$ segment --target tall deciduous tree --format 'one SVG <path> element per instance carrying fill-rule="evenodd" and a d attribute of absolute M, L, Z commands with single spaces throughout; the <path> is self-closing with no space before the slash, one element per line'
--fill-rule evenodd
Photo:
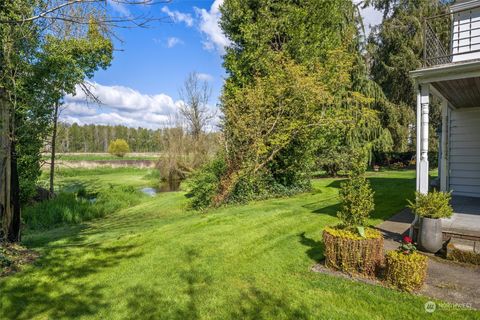
<path fill-rule="evenodd" d="M 202 133 L 206 132 L 206 127 L 214 116 L 211 110 L 208 109 L 208 104 L 212 94 L 212 90 L 207 80 L 201 80 L 196 72 L 192 72 L 186 78 L 183 86 L 179 91 L 179 95 L 182 100 L 182 103 L 180 107 L 180 112 L 187 122 L 188 128 L 194 139 L 198 140 Z"/>
<path fill-rule="evenodd" d="M 314 158 L 314 151 L 319 145 L 318 141 L 335 127 L 342 126 L 354 141 L 362 142 L 373 140 L 381 128 L 375 111 L 368 106 L 373 101 L 355 89 L 354 76 L 358 73 L 357 60 L 359 54 L 357 20 L 357 10 L 351 1 L 345 0 L 320 1 L 314 0 L 296 1 L 282 0 L 273 2 L 264 0 L 252 1 L 226 0 L 221 8 L 222 14 L 221 27 L 233 44 L 226 49 L 224 64 L 228 74 L 223 94 L 221 107 L 224 115 L 222 126 L 226 142 L 225 151 L 228 168 L 220 183 L 215 203 L 221 203 L 233 198 L 294 189 L 307 187 Z"/>

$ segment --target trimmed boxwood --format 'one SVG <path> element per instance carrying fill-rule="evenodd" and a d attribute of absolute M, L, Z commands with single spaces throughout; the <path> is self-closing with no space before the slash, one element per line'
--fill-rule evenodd
<path fill-rule="evenodd" d="M 361 274 L 369 276 L 374 276 L 376 272 L 379 268 L 383 261 L 383 235 L 377 230 L 369 228 L 365 228 L 365 237 L 360 236 L 358 232 L 348 229 L 332 228 L 328 227 L 323 230 L 323 239 L 325 246 L 325 266 L 351 274 Z"/>
<path fill-rule="evenodd" d="M 389 251 L 386 255 L 385 281 L 390 285 L 404 291 L 411 292 L 420 289 L 423 285 L 426 279 L 428 258 L 425 256 L 416 252 L 409 254 L 405 254 L 399 251 Z"/>

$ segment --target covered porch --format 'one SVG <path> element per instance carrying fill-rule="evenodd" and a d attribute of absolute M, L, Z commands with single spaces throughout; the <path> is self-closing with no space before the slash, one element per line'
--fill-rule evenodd
<path fill-rule="evenodd" d="M 443 219 L 442 226 L 445 240 L 452 238 L 475 240 L 480 240 L 480 60 L 458 63 L 451 63 L 417 70 L 411 73 L 417 85 L 417 156 L 416 189 L 422 193 L 427 193 L 431 187 L 429 179 L 429 125 L 431 104 L 434 97 L 440 101 L 442 110 L 442 124 L 439 151 L 439 164 L 438 168 L 439 186 L 441 191 L 452 192 L 452 204 L 455 213 L 451 219 Z"/>
<path fill-rule="evenodd" d="M 444 239 L 468 239 L 474 243 L 480 242 L 480 0 L 457 0 L 450 8 L 449 12 L 427 18 L 424 20 L 423 67 L 410 73 L 417 89 L 417 114 L 416 131 L 417 147 L 416 190 L 421 193 L 426 193 L 430 190 L 428 153 L 429 149 L 429 129 L 430 111 L 433 98 L 440 101 L 442 118 L 439 148 L 439 159 L 438 172 L 439 182 L 437 186 L 441 191 L 452 192 L 453 217 L 441 220 Z"/>
<path fill-rule="evenodd" d="M 480 240 L 480 60 L 457 64 L 449 64 L 426 68 L 411 72 L 417 84 L 417 157 L 416 190 L 422 193 L 427 193 L 431 187 L 429 179 L 429 166 L 428 151 L 430 110 L 432 101 L 434 97 L 441 102 L 442 114 L 442 124 L 439 151 L 439 162 L 438 169 L 439 187 L 441 191 L 452 192 L 452 204 L 455 214 L 449 219 L 443 219 L 442 224 L 444 239 L 448 241 L 451 237 L 474 240 Z"/>

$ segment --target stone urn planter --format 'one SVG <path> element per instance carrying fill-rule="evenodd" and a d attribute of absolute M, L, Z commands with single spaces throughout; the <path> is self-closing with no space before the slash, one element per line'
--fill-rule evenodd
<path fill-rule="evenodd" d="M 442 230 L 442 223 L 441 219 L 423 217 L 420 221 L 420 226 L 418 238 L 419 245 L 422 250 L 432 253 L 439 251 L 442 247 L 443 243 Z"/>
<path fill-rule="evenodd" d="M 452 216 L 453 210 L 450 204 L 451 194 L 437 191 L 434 191 L 424 194 L 417 192 L 415 204 L 409 201 L 409 207 L 414 213 L 420 217 L 420 226 L 417 240 L 421 249 L 426 252 L 435 253 L 441 249 L 443 244 L 442 233 L 442 225 L 441 218 L 448 218 Z"/>

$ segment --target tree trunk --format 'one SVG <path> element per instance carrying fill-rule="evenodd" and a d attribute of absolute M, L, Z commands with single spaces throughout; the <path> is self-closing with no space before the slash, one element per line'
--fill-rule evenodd
<path fill-rule="evenodd" d="M 15 145 L 13 141 L 14 134 L 13 111 L 6 98 L 4 89 L 0 88 L 0 179 L 0 215 L 1 229 L 0 234 L 1 238 L 10 242 L 15 242 L 20 240 L 20 217 L 19 184 L 17 165 L 17 158 L 15 150 Z"/>
<path fill-rule="evenodd" d="M 55 165 L 56 143 L 57 135 L 58 113 L 58 103 L 59 102 L 55 103 L 54 111 L 53 124 L 53 128 L 51 144 L 51 150 L 50 171 L 50 179 L 49 186 L 50 196 L 53 196 L 54 192 L 54 183 Z"/>

